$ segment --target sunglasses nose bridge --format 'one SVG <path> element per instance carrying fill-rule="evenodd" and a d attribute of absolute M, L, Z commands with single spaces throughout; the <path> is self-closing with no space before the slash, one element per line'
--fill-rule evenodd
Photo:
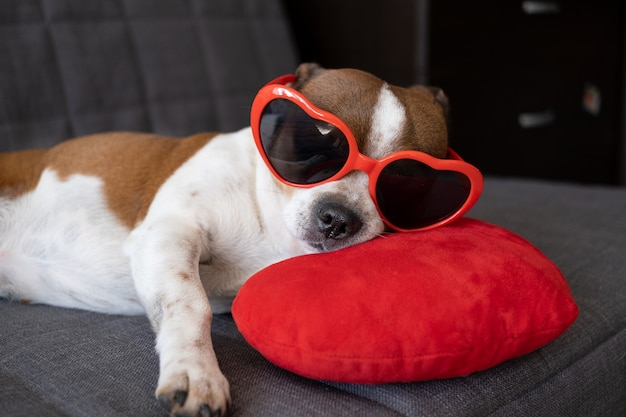
<path fill-rule="evenodd" d="M 381 162 L 375 159 L 369 157 L 359 152 L 357 158 L 355 158 L 354 162 L 351 166 L 351 171 L 361 171 L 367 175 L 369 183 L 369 190 L 370 196 L 386 226 L 391 229 L 396 229 L 395 226 L 387 221 L 379 206 L 376 194 L 376 186 L 377 176 L 376 171 Z"/>
<path fill-rule="evenodd" d="M 351 166 L 351 170 L 358 170 L 364 172 L 370 177 L 373 170 L 374 170 L 378 162 L 377 160 L 368 157 L 360 153 L 359 153 L 355 161 Z"/>

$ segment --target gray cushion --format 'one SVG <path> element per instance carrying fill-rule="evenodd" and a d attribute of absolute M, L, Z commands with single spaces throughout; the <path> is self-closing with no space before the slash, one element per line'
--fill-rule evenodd
<path fill-rule="evenodd" d="M 295 70 L 296 61 L 290 36 L 278 1 L 238 0 L 219 1 L 141 0 L 91 1 L 77 0 L 1 0 L 0 6 L 0 150 L 46 147 L 68 138 L 95 132 L 116 130 L 149 131 L 171 135 L 183 135 L 212 130 L 229 131 L 248 125 L 250 104 L 255 93 L 264 83 L 277 76 Z"/>
<path fill-rule="evenodd" d="M 235 416 L 586 416 L 622 416 L 626 408 L 626 259 L 622 256 L 626 243 L 626 190 L 550 184 L 536 182 L 488 179 L 483 197 L 470 215 L 503 226 L 529 239 L 558 265 L 569 282 L 580 309 L 580 317 L 563 336 L 537 351 L 468 377 L 418 383 L 373 386 L 322 382 L 301 378 L 268 363 L 243 340 L 229 315 L 216 316 L 212 333 L 220 364 L 231 383 Z M 48 410 L 43 416 L 97 416 L 164 415 L 153 397 L 158 369 L 157 358 L 153 350 L 153 337 L 147 320 L 141 317 L 121 317 L 42 306 L 24 306 L 3 301 L 0 305 L 1 328 L 0 349 L 0 393 L 16 395 L 24 402 L 24 410 Z M 16 415 L 24 415 L 8 395 L 0 395 L 0 409 L 16 410 Z"/>

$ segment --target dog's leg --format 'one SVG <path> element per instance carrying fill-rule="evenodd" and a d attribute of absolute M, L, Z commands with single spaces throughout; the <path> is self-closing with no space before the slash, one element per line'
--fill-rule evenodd
<path fill-rule="evenodd" d="M 211 333 L 212 312 L 206 294 L 199 277 L 198 266 L 200 256 L 205 243 L 199 230 L 176 219 L 168 219 L 157 223 L 145 224 L 131 234 L 126 250 L 130 258 L 133 275 L 138 294 L 157 334 L 157 350 L 160 356 L 160 374 L 156 395 L 163 406 L 174 415 L 206 416 L 223 415 L 230 404 L 229 384 L 221 372 L 212 346 Z"/>

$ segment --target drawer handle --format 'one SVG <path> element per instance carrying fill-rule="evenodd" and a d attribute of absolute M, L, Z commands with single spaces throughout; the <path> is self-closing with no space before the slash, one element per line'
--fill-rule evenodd
<path fill-rule="evenodd" d="M 538 112 L 532 112 L 520 113 L 518 117 L 518 122 L 520 126 L 524 129 L 530 129 L 544 127 L 551 125 L 554 123 L 556 116 L 554 111 L 550 109 L 544 111 Z"/>
<path fill-rule="evenodd" d="M 534 1 L 528 0 L 522 2 L 522 9 L 525 13 L 529 15 L 548 14 L 556 14 L 560 13 L 560 6 L 558 2 L 552 1 Z"/>

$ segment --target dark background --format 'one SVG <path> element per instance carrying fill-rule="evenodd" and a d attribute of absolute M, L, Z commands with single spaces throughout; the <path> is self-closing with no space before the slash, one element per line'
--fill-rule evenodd
<path fill-rule="evenodd" d="M 477 3 L 460 0 L 319 0 L 310 3 L 297 0 L 283 0 L 293 26 L 301 61 L 315 61 L 327 67 L 355 67 L 369 71 L 392 83 L 406 86 L 418 83 L 436 85 L 444 89 L 451 102 L 451 144 L 465 159 L 479 167 L 485 174 L 542 178 L 587 183 L 626 184 L 624 96 L 625 8 L 620 0 L 568 1 L 515 1 L 485 0 Z"/>

